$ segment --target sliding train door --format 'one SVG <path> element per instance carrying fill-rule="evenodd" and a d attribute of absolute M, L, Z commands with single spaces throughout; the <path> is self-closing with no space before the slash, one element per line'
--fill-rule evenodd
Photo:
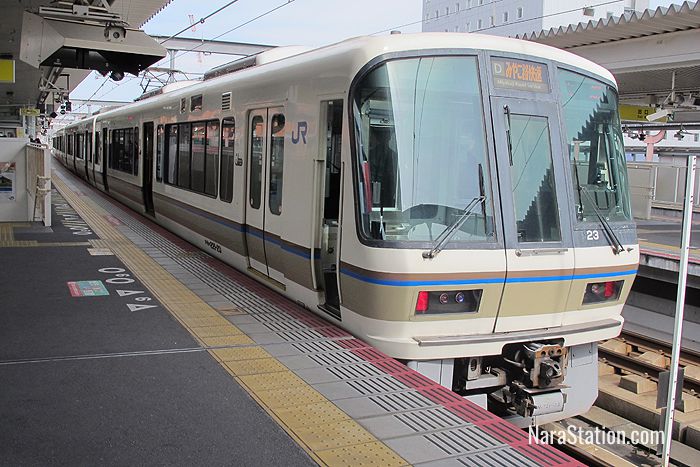
<path fill-rule="evenodd" d="M 246 226 L 246 241 L 250 268 L 281 283 L 284 278 L 282 272 L 281 230 L 282 188 L 282 174 L 284 151 L 285 120 L 283 108 L 265 108 L 251 111 L 248 118 L 247 177 L 247 196 L 245 220 Z"/>
<path fill-rule="evenodd" d="M 153 197 L 153 177 L 154 133 L 154 122 L 145 122 L 143 125 L 143 152 L 142 189 L 145 213 L 151 216 L 155 216 Z"/>
<path fill-rule="evenodd" d="M 248 169 L 247 184 L 246 229 L 246 239 L 249 263 L 249 267 L 265 275 L 269 275 L 265 247 L 265 221 L 264 184 L 266 168 L 267 142 L 267 109 L 253 111 L 249 114 L 248 127 L 248 144 L 247 165 Z"/>
<path fill-rule="evenodd" d="M 492 97 L 491 101 L 503 214 L 507 268 L 506 282 L 494 331 L 499 332 L 561 326 L 574 270 L 574 257 L 569 210 L 568 188 L 571 184 L 566 174 L 565 166 L 568 156 L 564 150 L 556 104 L 543 98 L 531 99 L 508 97 Z"/>

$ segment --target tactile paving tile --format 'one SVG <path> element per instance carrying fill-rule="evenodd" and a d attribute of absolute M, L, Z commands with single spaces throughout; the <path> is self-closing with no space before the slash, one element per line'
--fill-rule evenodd
<path fill-rule="evenodd" d="M 266 359 L 245 360 L 229 361 L 225 361 L 224 364 L 235 376 L 252 375 L 266 373 L 276 373 L 284 371 L 288 369 L 274 358 L 264 358 Z"/>
<path fill-rule="evenodd" d="M 315 423 L 318 420 L 323 420 L 327 422 L 335 422 L 349 420 L 349 416 L 342 411 L 338 409 L 335 405 L 328 401 L 323 402 L 279 409 L 275 412 L 276 416 L 284 423 L 291 427 L 307 425 L 311 423 Z"/>
<path fill-rule="evenodd" d="M 368 466 L 384 466 L 388 467 L 397 466 L 405 466 L 407 463 L 384 445 L 378 442 L 364 444 L 360 450 L 356 449 L 352 450 L 346 447 L 331 449 L 317 452 L 317 454 L 326 465 L 335 466 L 361 467 Z"/>
<path fill-rule="evenodd" d="M 271 356 L 267 351 L 259 347 L 241 347 L 237 348 L 231 348 L 217 349 L 209 351 L 220 361 L 232 361 L 247 360 L 267 358 Z"/>

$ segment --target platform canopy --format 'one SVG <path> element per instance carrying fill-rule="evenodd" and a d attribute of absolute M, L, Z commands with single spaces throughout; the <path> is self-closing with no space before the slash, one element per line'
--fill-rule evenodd
<path fill-rule="evenodd" d="M 676 108 L 676 117 L 691 121 L 700 120 L 700 2 L 686 2 L 679 5 L 628 13 L 620 17 L 614 17 L 526 34 L 518 37 L 569 51 L 589 59 L 607 68 L 616 76 L 622 101 L 650 104 Z"/>

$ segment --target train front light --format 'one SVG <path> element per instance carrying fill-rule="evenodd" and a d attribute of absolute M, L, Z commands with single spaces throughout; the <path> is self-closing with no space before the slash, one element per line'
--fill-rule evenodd
<path fill-rule="evenodd" d="M 584 305 L 588 304 L 615 301 L 619 299 L 624 281 L 620 280 L 621 281 L 612 281 L 588 283 L 584 294 L 583 303 Z"/>
<path fill-rule="evenodd" d="M 476 290 L 454 291 L 419 291 L 415 309 L 416 314 L 437 314 L 460 313 L 469 313 L 478 312 L 480 302 L 483 291 L 481 288 Z"/>

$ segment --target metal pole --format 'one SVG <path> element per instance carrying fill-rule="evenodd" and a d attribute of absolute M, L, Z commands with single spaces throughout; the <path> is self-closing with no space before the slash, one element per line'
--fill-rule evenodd
<path fill-rule="evenodd" d="M 692 218 L 694 202 L 694 193 L 696 162 L 696 156 L 692 155 L 688 159 L 683 220 L 678 283 L 672 353 L 670 368 L 670 382 L 668 391 L 664 427 L 663 455 L 662 460 L 664 467 L 669 466 L 672 437 L 672 432 L 676 401 L 676 393 L 683 322 L 685 302 L 685 298 Z"/>

